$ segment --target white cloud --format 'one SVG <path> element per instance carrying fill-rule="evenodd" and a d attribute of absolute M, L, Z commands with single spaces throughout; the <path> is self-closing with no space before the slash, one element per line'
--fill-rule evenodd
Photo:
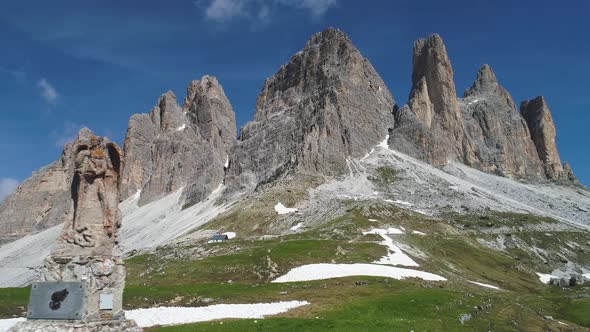
<path fill-rule="evenodd" d="M 0 202 L 1 202 L 9 195 L 15 190 L 19 183 L 20 182 L 15 179 L 9 178 L 0 178 Z"/>
<path fill-rule="evenodd" d="M 196 6 L 203 8 L 205 12 L 205 16 L 209 19 L 220 23 L 224 23 L 240 17 L 255 21 L 266 22 L 272 18 L 278 11 L 283 10 L 298 9 L 307 11 L 315 18 L 320 17 L 329 9 L 337 4 L 337 0 L 201 0 L 195 2 Z"/>
<path fill-rule="evenodd" d="M 37 83 L 37 85 L 40 90 L 41 97 L 42 97 L 49 103 L 53 103 L 57 100 L 58 96 L 58 94 L 54 86 L 49 83 L 46 78 L 41 78 Z"/>
<path fill-rule="evenodd" d="M 237 16 L 245 15 L 245 11 L 244 7 L 248 1 L 246 0 L 213 0 L 210 5 L 206 8 L 205 13 L 208 18 L 219 22 L 223 22 L 228 21 Z"/>
<path fill-rule="evenodd" d="M 277 0 L 283 4 L 288 5 L 295 7 L 306 9 L 310 11 L 312 15 L 317 16 L 315 17 L 321 16 L 331 7 L 335 6 L 337 4 L 337 0 Z"/>

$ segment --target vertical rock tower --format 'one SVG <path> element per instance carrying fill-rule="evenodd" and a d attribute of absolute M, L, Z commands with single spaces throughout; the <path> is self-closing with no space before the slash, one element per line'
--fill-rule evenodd
<path fill-rule="evenodd" d="M 553 180 L 574 177 L 568 165 L 565 172 L 556 145 L 556 128 L 549 108 L 545 100 L 541 95 L 531 100 L 523 101 L 520 107 L 520 111 L 528 126 L 533 141 L 547 178 Z"/>
<path fill-rule="evenodd" d="M 463 117 L 459 107 L 453 76 L 453 70 L 444 44 L 441 37 L 436 33 L 427 38 L 418 40 L 414 43 L 413 54 L 412 87 L 407 104 L 396 113 L 396 130 L 392 134 L 389 144 L 394 148 L 419 158 L 437 166 L 446 165 L 449 160 L 462 160 L 464 153 L 463 139 L 464 135 Z"/>
<path fill-rule="evenodd" d="M 41 282 L 33 284 L 28 311 L 28 320 L 14 327 L 12 331 L 142 331 L 133 321 L 126 320 L 123 312 L 122 299 L 125 277 L 125 269 L 122 255 L 119 249 L 117 235 L 122 218 L 118 205 L 120 198 L 119 186 L 121 177 L 122 153 L 117 145 L 94 135 L 87 129 L 82 129 L 70 147 L 74 171 L 71 187 L 71 212 L 67 216 L 62 232 L 56 243 L 41 272 Z"/>

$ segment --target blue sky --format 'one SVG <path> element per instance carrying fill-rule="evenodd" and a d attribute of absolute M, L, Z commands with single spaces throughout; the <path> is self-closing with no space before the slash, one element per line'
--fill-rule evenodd
<path fill-rule="evenodd" d="M 510 91 L 516 102 L 543 94 L 551 107 L 557 128 L 559 149 L 563 160 L 568 160 L 583 183 L 590 185 L 590 153 L 587 129 L 590 118 L 590 41 L 589 4 L 585 1 L 444 1 L 249 0 L 107 1 L 21 0 L 1 3 L 0 8 L 0 94 L 2 100 L 0 130 L 0 197 L 37 169 L 55 160 L 61 152 L 61 148 L 83 125 L 122 144 L 129 117 L 135 113 L 148 112 L 162 93 L 172 90 L 180 101 L 184 98 L 187 83 L 208 73 L 218 78 L 234 108 L 239 126 L 252 118 L 256 97 L 266 77 L 272 75 L 292 54 L 301 49 L 310 35 L 329 26 L 337 27 L 346 32 L 383 78 L 399 104 L 406 102 L 410 87 L 412 42 L 436 31 L 443 37 L 453 65 L 459 94 L 472 83 L 481 64 L 490 63 L 502 85 Z"/>

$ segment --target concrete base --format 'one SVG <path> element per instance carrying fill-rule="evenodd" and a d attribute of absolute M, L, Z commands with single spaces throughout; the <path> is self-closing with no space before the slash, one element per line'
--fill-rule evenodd
<path fill-rule="evenodd" d="M 8 332 L 89 332 L 141 332 L 144 330 L 133 320 L 121 320 L 111 321 L 89 322 L 85 323 L 81 322 L 69 321 L 29 320 L 18 323 L 8 330 Z"/>

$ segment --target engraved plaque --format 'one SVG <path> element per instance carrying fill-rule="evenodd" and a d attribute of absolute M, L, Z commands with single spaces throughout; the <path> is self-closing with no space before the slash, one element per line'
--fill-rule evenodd
<path fill-rule="evenodd" d="M 112 293 L 101 293 L 99 296 L 99 309 L 102 310 L 112 310 L 113 308 L 113 301 L 114 297 Z"/>
<path fill-rule="evenodd" d="M 81 319 L 82 315 L 84 292 L 84 285 L 80 282 L 38 282 L 32 284 L 27 314 L 27 319 L 44 319 L 67 320 L 72 320 Z"/>

